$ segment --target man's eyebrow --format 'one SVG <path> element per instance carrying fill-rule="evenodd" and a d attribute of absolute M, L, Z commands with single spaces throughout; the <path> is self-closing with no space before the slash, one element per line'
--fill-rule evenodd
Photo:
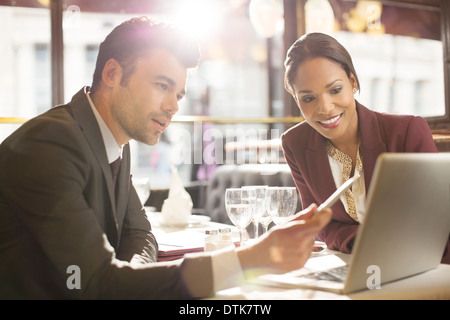
<path fill-rule="evenodd" d="M 166 81 L 170 86 L 174 87 L 175 85 L 175 81 L 171 78 L 164 75 L 157 75 L 156 77 L 157 79 Z M 186 90 L 183 88 L 178 94 L 185 96 L 186 94 Z"/>
<path fill-rule="evenodd" d="M 329 83 L 325 86 L 325 88 L 329 88 L 330 87 L 334 84 L 339 81 L 342 81 L 342 79 L 337 79 Z M 296 92 L 299 94 L 300 93 L 312 93 L 312 91 L 310 90 L 300 90 Z"/>
<path fill-rule="evenodd" d="M 156 77 L 157 79 L 166 81 L 169 85 L 174 87 L 175 85 L 175 81 L 171 78 L 164 75 L 157 75 Z M 180 94 L 184 96 L 186 93 L 185 89 L 183 89 L 177 94 Z"/>
<path fill-rule="evenodd" d="M 169 85 L 173 86 L 175 85 L 175 81 L 171 78 L 164 75 L 157 75 L 156 77 L 157 79 L 166 81 Z"/>

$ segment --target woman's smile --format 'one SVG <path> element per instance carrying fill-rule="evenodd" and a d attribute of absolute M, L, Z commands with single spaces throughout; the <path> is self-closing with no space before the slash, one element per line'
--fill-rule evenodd
<path fill-rule="evenodd" d="M 319 120 L 317 121 L 322 127 L 330 129 L 330 128 L 334 128 L 338 126 L 340 122 L 341 118 L 343 114 L 341 112 L 341 114 L 325 120 Z"/>

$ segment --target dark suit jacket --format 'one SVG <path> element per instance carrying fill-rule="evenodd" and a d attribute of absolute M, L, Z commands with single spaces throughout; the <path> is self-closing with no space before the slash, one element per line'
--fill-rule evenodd
<path fill-rule="evenodd" d="M 368 191 L 377 158 L 382 152 L 438 152 L 427 123 L 423 118 L 409 115 L 395 115 L 375 112 L 357 103 L 357 109 L 361 142 L 361 150 L 366 192 Z M 319 204 L 325 201 L 336 189 L 328 159 L 325 143 L 325 138 L 321 135 L 306 122 L 302 122 L 287 130 L 281 137 L 285 158 L 290 167 L 295 182 L 301 196 L 302 204 L 304 208 L 313 203 Z M 346 212 L 342 202 L 338 201 L 333 207 L 333 219 L 318 236 L 320 240 L 324 241 L 330 249 L 337 250 L 350 254 L 359 224 L 352 219 Z M 450 254 L 446 254 L 445 263 L 450 263 Z M 446 251 L 450 243 L 450 238 Z"/>
<path fill-rule="evenodd" d="M 130 178 L 130 149 L 128 145 L 124 147 L 122 164 L 117 179 L 117 199 L 115 199 L 111 172 L 100 130 L 85 93 L 85 88 L 75 95 L 70 103 L 56 107 L 24 124 L 0 145 L 0 299 L 11 299 L 122 298 L 126 299 L 190 297 L 197 294 L 203 296 L 209 294 L 211 288 L 204 286 L 199 292 L 185 286 L 190 284 L 182 280 L 192 273 L 189 259 L 180 266 L 176 264 L 138 264 L 157 260 L 157 245 L 144 211 Z M 71 267 L 79 267 L 81 278 L 81 289 L 69 289 L 66 282 L 73 281 Z M 194 270 L 201 273 L 206 284 L 211 284 L 208 261 L 205 266 L 194 261 Z"/>

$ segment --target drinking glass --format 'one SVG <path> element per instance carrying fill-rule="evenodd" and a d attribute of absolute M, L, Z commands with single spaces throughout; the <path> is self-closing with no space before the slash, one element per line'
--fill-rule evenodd
<path fill-rule="evenodd" d="M 252 220 L 255 209 L 256 203 L 256 192 L 254 189 L 236 188 L 227 188 L 225 192 L 225 206 L 227 214 L 233 224 L 239 229 L 240 239 L 240 246 L 244 246 L 244 238 L 245 228 L 249 225 Z"/>
<path fill-rule="evenodd" d="M 259 220 L 259 222 L 262 226 L 263 228 L 263 234 L 267 232 L 269 226 L 272 221 L 272 218 L 266 207 L 266 205 L 263 212 L 263 213 Z"/>
<path fill-rule="evenodd" d="M 133 185 L 135 188 L 141 202 L 143 206 L 144 206 L 150 195 L 151 190 L 150 189 L 150 183 L 148 178 L 139 178 L 133 177 L 132 179 Z"/>
<path fill-rule="evenodd" d="M 243 186 L 242 188 L 252 189 L 256 191 L 256 204 L 255 211 L 253 217 L 252 222 L 254 226 L 254 239 L 258 238 L 259 234 L 259 225 L 261 218 L 263 215 L 265 211 L 265 205 L 266 189 L 269 187 L 266 185 L 256 185 L 254 186 Z"/>
<path fill-rule="evenodd" d="M 297 189 L 294 187 L 269 187 L 266 191 L 266 208 L 275 224 L 281 224 L 286 221 L 290 220 L 291 216 L 295 213 L 297 206 Z"/>

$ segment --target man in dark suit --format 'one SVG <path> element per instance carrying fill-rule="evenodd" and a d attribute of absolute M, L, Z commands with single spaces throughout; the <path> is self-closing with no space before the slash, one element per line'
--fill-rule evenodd
<path fill-rule="evenodd" d="M 131 182 L 129 140 L 134 139 L 151 145 L 156 143 L 178 109 L 178 102 L 184 95 L 188 69 L 196 66 L 199 56 L 198 47 L 170 25 L 159 23 L 143 18 L 136 18 L 125 22 L 114 29 L 100 46 L 92 88 L 86 87 L 79 91 L 68 104 L 55 107 L 24 124 L 0 145 L 0 299 L 158 299 L 207 297 L 220 288 L 239 284 L 243 277 L 243 271 L 255 269 L 281 272 L 301 267 L 310 255 L 314 237 L 330 220 L 330 210 L 316 219 L 308 219 L 317 210 L 313 204 L 298 220 L 270 232 L 252 246 L 236 249 L 232 248 L 211 254 L 205 253 L 189 255 L 176 262 L 156 263 L 157 245 L 141 203 Z M 119 163 L 117 175 L 109 168 L 118 158 Z"/>

